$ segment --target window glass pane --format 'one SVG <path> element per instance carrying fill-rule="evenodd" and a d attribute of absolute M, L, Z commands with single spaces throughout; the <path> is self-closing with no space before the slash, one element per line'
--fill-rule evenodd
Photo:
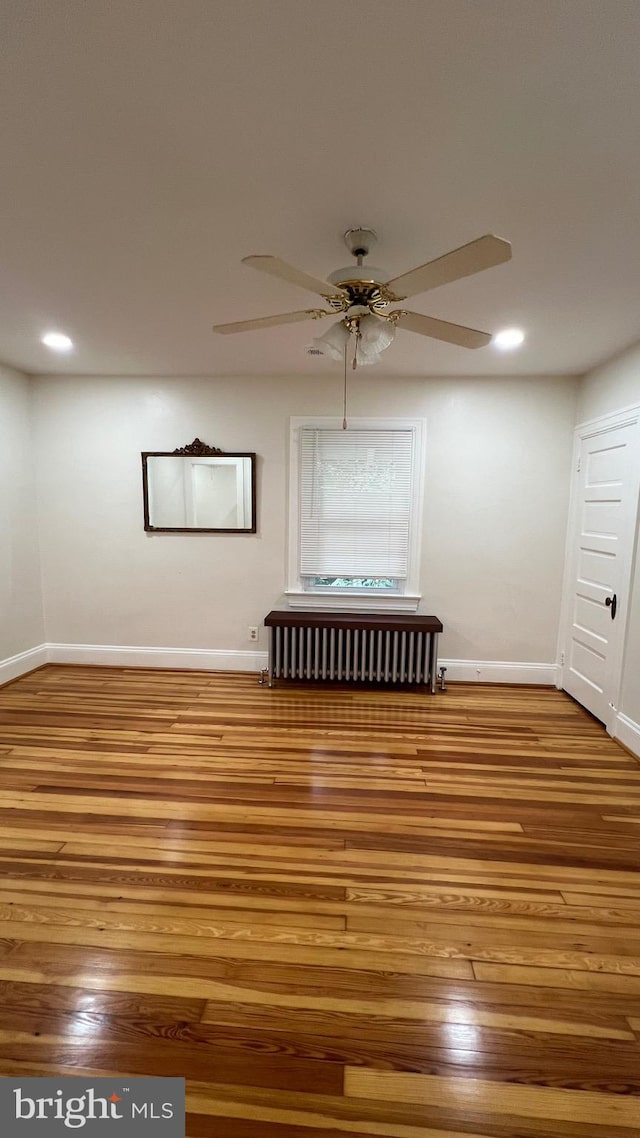
<path fill-rule="evenodd" d="M 389 578 L 375 578 L 369 577 L 365 578 L 347 577 L 316 577 L 311 579 L 310 583 L 312 587 L 332 588 L 341 589 L 349 588 L 366 589 L 397 589 L 398 583 L 396 580 Z"/>

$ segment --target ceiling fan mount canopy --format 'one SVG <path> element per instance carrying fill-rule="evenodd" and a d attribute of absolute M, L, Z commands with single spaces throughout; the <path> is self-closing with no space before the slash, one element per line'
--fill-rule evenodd
<path fill-rule="evenodd" d="M 395 327 L 473 350 L 491 342 L 491 334 L 399 308 L 389 310 L 389 306 L 407 298 L 501 264 L 511 259 L 511 244 L 504 239 L 488 234 L 390 280 L 384 270 L 362 264 L 377 239 L 375 231 L 366 227 L 347 229 L 343 239 L 358 263 L 333 271 L 326 281 L 310 275 L 272 255 L 253 255 L 243 258 L 243 262 L 251 267 L 321 296 L 327 308 L 303 310 L 214 326 L 215 331 L 224 334 L 248 331 L 344 313 L 335 333 L 342 327 L 341 337 L 355 335 L 357 345 L 364 351 L 368 337 L 370 351 L 365 362 L 375 362 L 379 355 L 392 341 Z"/>
<path fill-rule="evenodd" d="M 352 256 L 359 258 L 367 256 L 378 240 L 375 230 L 369 227 L 355 227 L 347 229 L 344 235 L 344 241 Z"/>

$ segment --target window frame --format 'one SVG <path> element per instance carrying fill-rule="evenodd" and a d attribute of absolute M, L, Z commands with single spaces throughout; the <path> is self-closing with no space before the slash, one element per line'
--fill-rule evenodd
<path fill-rule="evenodd" d="M 298 416 L 290 418 L 287 556 L 286 560 L 287 572 L 285 595 L 290 608 L 315 610 L 416 612 L 422 598 L 420 590 L 420 564 L 424 494 L 424 476 L 426 445 L 426 420 L 419 418 L 350 418 L 349 429 L 376 430 L 411 430 L 413 437 L 412 470 L 412 488 L 409 533 L 408 560 L 408 572 L 401 591 L 394 592 L 378 589 L 344 589 L 320 587 L 317 592 L 306 587 L 300 573 L 300 432 L 302 428 L 338 430 L 342 429 L 342 419 L 337 417 L 319 417 Z"/>

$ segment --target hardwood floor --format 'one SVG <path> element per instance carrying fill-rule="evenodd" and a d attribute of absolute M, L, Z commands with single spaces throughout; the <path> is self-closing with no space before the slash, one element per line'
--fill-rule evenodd
<path fill-rule="evenodd" d="M 362 1138 L 626 1138 L 640 1134 L 640 765 L 571 700 L 555 690 L 458 685 L 437 696 L 334 686 L 261 688 L 255 676 L 48 666 L 0 690 L 0 1074 L 186 1075 L 189 1138 Z"/>

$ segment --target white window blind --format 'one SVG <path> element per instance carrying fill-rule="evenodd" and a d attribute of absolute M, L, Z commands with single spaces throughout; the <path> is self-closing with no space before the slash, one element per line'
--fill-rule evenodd
<path fill-rule="evenodd" d="M 305 428 L 300 431 L 300 572 L 302 577 L 333 575 L 349 577 L 377 576 L 405 579 L 408 573 L 414 431 L 410 429 L 348 430 Z"/>

